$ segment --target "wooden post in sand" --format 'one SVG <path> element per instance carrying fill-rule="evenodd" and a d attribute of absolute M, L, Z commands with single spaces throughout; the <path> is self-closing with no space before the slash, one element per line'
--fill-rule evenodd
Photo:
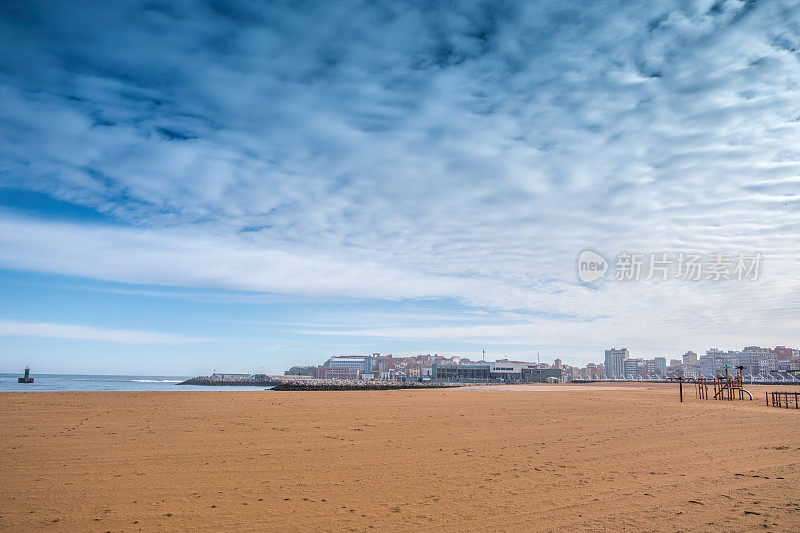
<path fill-rule="evenodd" d="M 677 377 L 669 377 L 668 379 L 672 381 L 673 380 L 674 380 L 678 381 L 679 385 L 679 396 L 681 404 L 683 401 L 683 383 L 685 380 L 684 376 L 679 376 Z"/>
<path fill-rule="evenodd" d="M 707 384 L 705 378 L 699 377 L 696 380 L 697 397 L 700 399 L 707 399 Z"/>
<path fill-rule="evenodd" d="M 736 378 L 739 397 L 740 401 L 744 399 L 743 384 L 743 374 L 744 366 L 738 364 L 735 368 L 737 369 L 737 376 Z"/>

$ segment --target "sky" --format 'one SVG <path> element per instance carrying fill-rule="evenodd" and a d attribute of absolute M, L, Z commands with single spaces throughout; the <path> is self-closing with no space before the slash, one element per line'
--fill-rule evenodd
<path fill-rule="evenodd" d="M 583 364 L 602 361 L 605 348 L 626 346 L 635 357 L 673 356 L 714 347 L 800 345 L 800 6 L 796 1 L 524 1 L 404 2 L 38 1 L 0 3 L 0 371 L 17 372 L 28 363 L 38 372 L 197 375 L 215 370 L 280 372 L 295 364 L 319 364 L 332 355 L 383 353 L 504 357 Z M 681 253 L 700 255 L 707 270 L 714 257 L 758 257 L 758 272 L 744 279 L 731 276 L 683 279 L 671 271 L 666 279 L 617 279 L 623 254 L 677 258 Z M 606 278 L 589 283 L 578 278 L 578 255 L 588 249 L 608 261 Z"/>

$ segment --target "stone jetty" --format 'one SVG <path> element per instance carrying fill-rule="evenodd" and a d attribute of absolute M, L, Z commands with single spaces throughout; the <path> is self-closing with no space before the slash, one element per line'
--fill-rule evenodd
<path fill-rule="evenodd" d="M 211 376 L 198 376 L 177 384 L 180 385 L 210 386 L 263 386 L 270 387 L 275 386 L 278 382 L 269 377 L 258 377 L 234 379 L 228 379 Z"/>
<path fill-rule="evenodd" d="M 412 389 L 447 388 L 466 386 L 466 383 L 413 382 L 389 381 L 369 380 L 371 381 L 348 380 L 303 379 L 301 380 L 281 380 L 274 386 L 273 390 L 280 391 L 327 391 L 350 390 L 389 390 Z"/>

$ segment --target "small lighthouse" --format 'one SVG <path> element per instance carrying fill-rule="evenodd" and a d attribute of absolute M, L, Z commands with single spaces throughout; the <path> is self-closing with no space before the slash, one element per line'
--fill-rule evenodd
<path fill-rule="evenodd" d="M 24 377 L 22 377 L 18 378 L 18 383 L 32 383 L 34 382 L 34 378 L 30 377 L 30 368 L 26 367 L 24 371 Z"/>

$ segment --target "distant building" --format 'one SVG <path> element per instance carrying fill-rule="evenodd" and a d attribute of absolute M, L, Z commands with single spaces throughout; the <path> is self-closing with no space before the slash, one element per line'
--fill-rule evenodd
<path fill-rule="evenodd" d="M 601 379 L 605 377 L 603 365 L 602 364 L 588 363 L 582 373 L 585 379 L 594 380 Z"/>
<path fill-rule="evenodd" d="M 437 364 L 432 365 L 433 379 L 441 381 L 452 381 L 456 382 L 471 381 L 483 381 L 485 382 L 490 380 L 491 365 L 488 363 L 456 364 Z"/>
<path fill-rule="evenodd" d="M 340 366 L 342 367 L 323 367 L 318 368 L 316 377 L 319 379 L 353 380 L 358 380 L 361 374 L 360 370 L 355 368 Z"/>
<path fill-rule="evenodd" d="M 757 374 L 759 365 L 759 353 L 747 354 L 737 351 L 724 351 L 714 348 L 706 350 L 706 355 L 700 356 L 699 369 L 700 374 L 706 377 L 713 377 L 725 374 L 726 367 L 731 373 L 735 372 L 734 368 L 741 365 L 745 367 L 744 374 Z"/>
<path fill-rule="evenodd" d="M 717 369 L 722 367 L 723 361 L 722 362 L 723 352 L 715 348 L 713 348 L 706 351 L 706 354 L 700 356 L 700 375 L 711 378 L 717 376 Z"/>
<path fill-rule="evenodd" d="M 407 377 L 412 378 L 417 378 L 421 377 L 422 370 L 423 366 L 420 364 L 409 364 L 407 366 L 406 373 Z"/>
<path fill-rule="evenodd" d="M 797 349 L 789 348 L 782 346 L 777 346 L 774 350 L 776 355 L 776 359 L 781 360 L 788 360 L 800 357 L 800 353 Z"/>
<path fill-rule="evenodd" d="M 532 368 L 542 366 L 541 364 L 519 361 L 511 361 L 507 359 L 502 359 L 491 363 L 490 378 L 494 380 L 501 380 L 505 382 L 510 383 L 522 381 L 523 377 L 522 373 L 524 368 Z"/>
<path fill-rule="evenodd" d="M 624 360 L 629 358 L 629 351 L 625 348 L 619 349 L 613 348 L 609 350 L 605 350 L 605 376 L 610 379 L 624 377 Z"/>
<path fill-rule="evenodd" d="M 553 381 L 562 381 L 562 369 L 556 368 L 531 367 L 531 368 L 522 368 L 522 380 L 527 383 L 543 383 Z"/>
<path fill-rule="evenodd" d="M 284 375 L 289 376 L 299 376 L 315 378 L 316 376 L 318 366 L 293 366 L 288 370 L 284 372 Z"/>
<path fill-rule="evenodd" d="M 741 361 L 739 364 L 743 366 L 747 369 L 752 369 L 761 374 L 765 374 L 778 369 L 776 355 L 775 351 L 768 348 L 763 348 L 756 346 L 748 346 L 743 349 L 741 353 Z"/>
<path fill-rule="evenodd" d="M 553 366 L 554 368 L 563 369 L 563 364 L 561 360 L 562 359 L 556 358 L 554 361 Z"/>
<path fill-rule="evenodd" d="M 372 371 L 372 367 L 373 357 L 369 356 L 334 356 L 329 359 L 324 366 L 334 368 L 352 368 L 364 373 L 368 373 Z"/>
<path fill-rule="evenodd" d="M 665 357 L 657 357 L 653 360 L 654 362 L 654 372 L 657 374 L 662 374 L 666 373 L 667 366 Z"/>
<path fill-rule="evenodd" d="M 646 362 L 641 359 L 625 359 L 623 362 L 623 374 L 625 379 L 635 379 L 640 376 L 639 371 L 640 367 L 644 366 L 646 371 Z"/>
<path fill-rule="evenodd" d="M 576 380 L 581 379 L 585 379 L 585 372 L 578 367 L 574 367 L 570 365 L 562 365 L 562 381 L 567 382 Z"/>
<path fill-rule="evenodd" d="M 682 357 L 682 364 L 695 365 L 699 364 L 698 356 L 695 352 L 691 351 L 687 351 Z"/>

